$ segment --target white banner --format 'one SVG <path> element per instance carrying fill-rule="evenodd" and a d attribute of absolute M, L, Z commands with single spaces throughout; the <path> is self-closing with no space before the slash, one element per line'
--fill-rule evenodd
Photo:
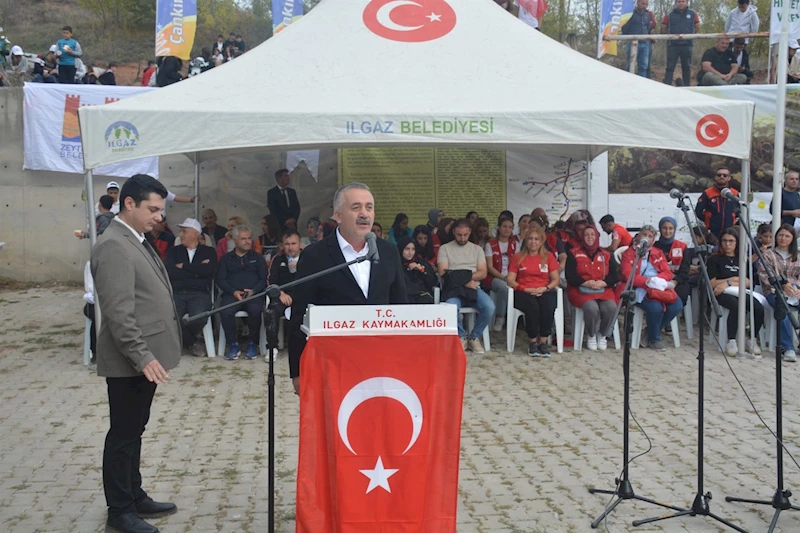
<path fill-rule="evenodd" d="M 153 89 L 145 87 L 130 87 L 87 85 L 67 85 L 27 83 L 24 88 L 24 169 L 47 170 L 83 174 L 83 153 L 77 112 L 79 107 L 109 104 Z M 140 172 L 158 178 L 158 157 L 149 157 L 136 160 L 108 165 L 95 169 L 94 174 L 127 178 Z M 138 140 L 138 131 L 128 123 L 118 122 L 106 130 L 106 141 L 113 143 L 128 143 L 134 145 Z"/>
<path fill-rule="evenodd" d="M 781 18 L 784 0 L 770 0 L 770 44 L 777 44 L 780 38 Z M 786 0 L 790 2 L 789 9 L 789 19 L 790 23 L 789 32 L 789 41 L 800 39 L 800 0 Z"/>

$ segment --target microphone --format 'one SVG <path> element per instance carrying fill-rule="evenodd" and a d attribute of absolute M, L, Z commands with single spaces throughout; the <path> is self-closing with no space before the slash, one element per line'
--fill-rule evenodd
<path fill-rule="evenodd" d="M 674 199 L 682 199 L 686 196 L 684 194 L 680 192 L 677 188 L 673 188 L 669 193 L 670 197 Z"/>
<path fill-rule="evenodd" d="M 377 243 L 377 238 L 374 232 L 369 231 L 365 236 L 366 242 L 368 247 L 368 251 L 367 256 L 369 261 L 370 261 L 374 264 L 378 264 L 380 261 L 379 253 Z"/>
<path fill-rule="evenodd" d="M 649 245 L 649 239 L 645 237 L 643 237 L 637 245 L 636 248 L 637 253 L 642 253 L 647 250 L 647 249 Z"/>
<path fill-rule="evenodd" d="M 721 196 L 728 200 L 735 202 L 739 204 L 746 204 L 741 199 L 728 188 L 724 188 L 721 192 Z"/>

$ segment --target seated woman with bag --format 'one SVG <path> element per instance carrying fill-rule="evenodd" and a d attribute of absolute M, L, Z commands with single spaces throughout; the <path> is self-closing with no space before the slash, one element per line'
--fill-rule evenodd
<path fill-rule="evenodd" d="M 661 336 L 662 331 L 681 311 L 684 306 L 674 289 L 676 285 L 664 254 L 660 249 L 653 246 L 657 231 L 652 225 L 645 225 L 640 230 L 630 246 L 622 255 L 620 266 L 620 281 L 617 286 L 618 292 L 622 291 L 636 263 L 637 267 L 633 279 L 635 294 L 634 303 L 644 311 L 647 328 L 643 333 L 641 344 L 644 348 L 648 345 L 658 351 L 667 351 Z M 638 258 L 636 250 L 642 239 L 648 239 L 644 257 Z"/>
<path fill-rule="evenodd" d="M 529 339 L 528 356 L 550 358 L 550 353 L 546 338 L 552 333 L 557 302 L 556 290 L 559 286 L 559 265 L 555 256 L 545 248 L 545 233 L 540 228 L 530 228 L 521 245 L 520 251 L 511 259 L 506 282 L 514 291 L 514 307 L 524 313 L 526 328 Z"/>
<path fill-rule="evenodd" d="M 616 302 L 613 288 L 619 280 L 619 266 L 614 262 L 612 254 L 599 246 L 599 233 L 595 227 L 589 226 L 582 231 L 581 245 L 568 251 L 565 272 L 567 283 L 567 294 L 569 302 L 575 307 L 583 310 L 585 327 L 587 338 L 586 344 L 588 351 L 607 350 L 606 333 L 616 318 Z"/>
<path fill-rule="evenodd" d="M 415 244 L 411 237 L 406 236 L 401 238 L 396 247 L 400 253 L 408 299 L 409 304 L 434 304 L 433 292 L 434 294 L 434 289 L 438 284 L 438 280 L 435 273 L 429 263 L 423 259 L 417 254 Z"/>
<path fill-rule="evenodd" d="M 786 224 L 782 224 L 775 236 L 775 248 L 763 249 L 764 263 L 758 269 L 758 274 L 762 290 L 770 306 L 774 309 L 777 297 L 775 291 L 770 282 L 765 265 L 774 275 L 785 277 L 786 283 L 783 287 L 787 302 L 790 308 L 786 310 L 797 313 L 800 306 L 800 260 L 798 256 L 797 236 L 793 226 Z M 780 325 L 781 333 L 782 360 L 789 362 L 796 362 L 797 358 L 795 349 L 793 331 L 788 313 Z"/>
<path fill-rule="evenodd" d="M 690 269 L 694 253 L 693 249 L 687 247 L 687 244 L 675 238 L 675 234 L 677 226 L 677 221 L 672 217 L 667 216 L 662 218 L 659 222 L 659 229 L 660 235 L 654 246 L 662 251 L 665 255 L 669 267 L 673 274 L 673 280 L 676 284 L 674 288 L 685 307 L 692 288 L 689 283 Z"/>
<path fill-rule="evenodd" d="M 727 331 L 728 341 L 724 352 L 729 356 L 734 357 L 739 353 L 736 338 L 738 330 L 738 312 L 739 270 L 739 230 L 735 228 L 728 228 L 722 234 L 720 240 L 720 250 L 708 259 L 707 267 L 712 288 L 719 304 L 730 311 L 727 320 Z M 762 327 L 764 320 L 764 309 L 756 296 L 754 300 L 754 321 L 755 331 L 750 333 L 755 336 Z M 755 355 L 760 355 L 761 351 L 757 343 L 748 338 L 745 345 L 745 350 Z M 747 277 L 748 268 L 744 270 L 744 280 L 747 288 L 751 288 L 750 281 Z M 750 310 L 750 300 L 749 295 L 746 302 L 746 308 Z"/>

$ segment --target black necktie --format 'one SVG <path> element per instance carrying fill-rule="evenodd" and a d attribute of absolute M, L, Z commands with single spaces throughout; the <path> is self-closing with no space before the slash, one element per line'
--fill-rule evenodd
<path fill-rule="evenodd" d="M 154 249 L 147 239 L 145 238 L 142 242 L 143 245 L 147 250 L 153 258 L 155 260 L 160 259 L 156 253 Z"/>
<path fill-rule="evenodd" d="M 282 189 L 282 192 L 286 201 L 287 208 L 288 207 L 290 206 L 288 193 L 287 189 Z"/>

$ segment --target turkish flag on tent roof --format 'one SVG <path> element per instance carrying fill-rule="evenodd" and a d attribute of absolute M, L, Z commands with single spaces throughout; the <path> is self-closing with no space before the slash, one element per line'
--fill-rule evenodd
<path fill-rule="evenodd" d="M 451 533 L 456 531 L 456 518 L 461 417 L 466 363 L 463 350 L 456 335 L 406 335 L 399 336 L 366 336 L 310 337 L 301 361 L 300 445 L 297 488 L 297 533 Z"/>

